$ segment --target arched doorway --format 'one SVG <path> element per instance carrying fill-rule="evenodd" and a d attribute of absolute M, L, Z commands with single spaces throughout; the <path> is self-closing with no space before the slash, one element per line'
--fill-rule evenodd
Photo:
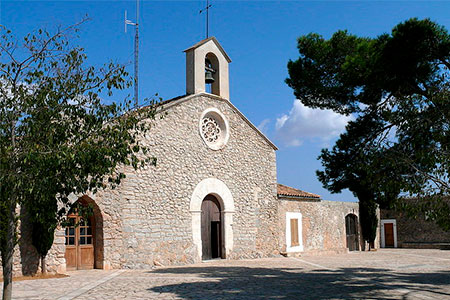
<path fill-rule="evenodd" d="M 223 242 L 223 229 L 221 207 L 220 203 L 216 197 L 210 194 L 205 197 L 202 203 L 201 208 L 201 227 L 202 249 L 202 259 L 204 260 L 223 257 L 223 252 L 222 248 Z"/>
<path fill-rule="evenodd" d="M 223 250 L 221 254 L 221 258 L 226 258 L 232 253 L 234 241 L 233 238 L 233 215 L 235 210 L 233 197 L 229 189 L 224 182 L 215 178 L 207 178 L 198 183 L 192 194 L 190 204 L 190 210 L 192 217 L 192 233 L 193 243 L 196 247 L 198 256 L 195 257 L 196 261 L 201 260 L 203 256 L 202 251 L 202 228 L 201 224 L 202 206 L 203 201 L 208 195 L 212 195 L 219 201 L 220 205 L 222 227 L 222 240 Z"/>
<path fill-rule="evenodd" d="M 359 251 L 359 247 L 358 228 L 358 219 L 356 215 L 354 214 L 348 214 L 345 218 L 346 229 L 346 233 L 347 247 L 350 251 Z"/>
<path fill-rule="evenodd" d="M 68 225 L 65 229 L 65 249 L 66 269 L 69 270 L 77 270 L 84 269 L 103 268 L 103 220 L 99 208 L 91 198 L 84 196 L 75 202 L 67 215 Z M 89 217 L 83 218 L 76 209 L 80 207 L 92 207 L 93 212 Z"/>

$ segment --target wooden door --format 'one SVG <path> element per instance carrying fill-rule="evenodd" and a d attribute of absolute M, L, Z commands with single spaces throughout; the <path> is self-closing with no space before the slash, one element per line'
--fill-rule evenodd
<path fill-rule="evenodd" d="M 77 259 L 76 236 L 75 228 L 76 220 L 76 216 L 72 215 L 68 217 L 68 218 L 70 225 L 65 228 L 65 243 L 66 251 L 65 249 L 66 269 L 68 270 L 72 270 L 77 269 Z"/>
<path fill-rule="evenodd" d="M 222 257 L 222 225 L 221 218 L 220 205 L 217 199 L 213 195 L 209 195 L 202 201 L 201 225 L 202 247 L 202 259 L 207 260 L 207 259 L 218 258 Z"/>
<path fill-rule="evenodd" d="M 65 254 L 66 262 L 66 270 L 89 269 L 93 269 L 95 264 L 94 253 L 94 217 L 87 218 L 86 220 L 76 214 L 71 214 L 68 218 L 71 225 L 65 228 L 65 240 L 66 250 Z"/>
<path fill-rule="evenodd" d="M 384 223 L 385 244 L 385 247 L 394 247 L 394 238 L 393 223 Z"/>
<path fill-rule="evenodd" d="M 359 249 L 359 245 L 358 232 L 357 228 L 358 224 L 356 215 L 350 214 L 345 217 L 346 227 L 346 232 L 347 248 L 351 251 L 358 251 Z"/>

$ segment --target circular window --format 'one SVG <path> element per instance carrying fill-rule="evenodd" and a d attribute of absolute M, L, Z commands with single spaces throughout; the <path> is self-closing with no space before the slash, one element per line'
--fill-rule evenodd
<path fill-rule="evenodd" d="M 223 114 L 218 110 L 214 108 L 211 108 L 204 111 L 200 119 L 199 129 L 201 137 L 208 147 L 214 150 L 218 150 L 223 148 L 227 142 L 229 137 L 228 127 L 228 123 Z"/>

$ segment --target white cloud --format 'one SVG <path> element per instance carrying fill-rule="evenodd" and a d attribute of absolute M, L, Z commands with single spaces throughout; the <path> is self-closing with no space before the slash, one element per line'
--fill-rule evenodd
<path fill-rule="evenodd" d="M 257 127 L 259 130 L 265 134 L 267 134 L 268 126 L 269 128 L 270 119 L 264 119 Z"/>
<path fill-rule="evenodd" d="M 298 100 L 295 100 L 292 108 L 289 113 L 277 118 L 275 126 L 276 132 L 276 138 L 286 145 L 295 147 L 301 145 L 305 142 L 319 142 L 323 145 L 328 145 L 331 139 L 335 138 L 344 131 L 346 124 L 354 117 L 340 115 L 330 110 L 312 109 L 305 106 Z"/>

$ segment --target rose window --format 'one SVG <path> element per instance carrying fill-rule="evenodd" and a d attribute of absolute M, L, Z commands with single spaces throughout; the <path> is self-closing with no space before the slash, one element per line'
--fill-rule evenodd
<path fill-rule="evenodd" d="M 205 143 L 207 147 L 213 150 L 219 150 L 223 148 L 226 144 L 229 137 L 228 122 L 223 114 L 216 108 L 209 108 L 203 112 L 199 120 L 199 132 L 201 137 Z"/>
<path fill-rule="evenodd" d="M 202 126 L 202 132 L 203 136 L 208 143 L 215 143 L 219 139 L 221 134 L 221 130 L 219 125 L 215 119 L 211 117 L 207 117 L 203 119 Z"/>

